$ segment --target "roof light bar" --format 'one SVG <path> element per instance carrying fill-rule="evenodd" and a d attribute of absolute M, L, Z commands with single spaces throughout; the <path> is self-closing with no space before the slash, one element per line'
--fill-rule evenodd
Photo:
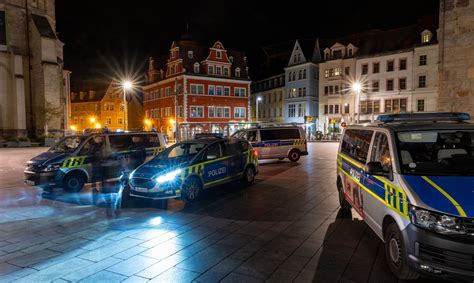
<path fill-rule="evenodd" d="M 396 114 L 382 115 L 378 116 L 377 121 L 384 123 L 397 122 L 424 121 L 454 121 L 461 122 L 470 120 L 470 114 L 466 113 L 456 112 L 434 112 L 432 113 L 408 113 Z"/>

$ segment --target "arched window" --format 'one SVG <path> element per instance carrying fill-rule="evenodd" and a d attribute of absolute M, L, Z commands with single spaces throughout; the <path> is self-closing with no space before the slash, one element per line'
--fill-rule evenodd
<path fill-rule="evenodd" d="M 306 79 L 306 69 L 304 69 L 303 72 L 303 79 Z"/>
<path fill-rule="evenodd" d="M 299 70 L 298 75 L 298 79 L 301 80 L 302 78 L 302 70 Z"/>
<path fill-rule="evenodd" d="M 196 62 L 194 65 L 194 73 L 199 73 L 200 71 L 200 64 Z"/>
<path fill-rule="evenodd" d="M 240 77 L 241 73 L 240 75 L 240 68 L 237 68 L 235 71 L 235 75 L 236 77 Z"/>

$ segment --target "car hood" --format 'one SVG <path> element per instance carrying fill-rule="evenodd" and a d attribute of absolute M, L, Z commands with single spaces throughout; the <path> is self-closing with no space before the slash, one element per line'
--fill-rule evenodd
<path fill-rule="evenodd" d="M 63 153 L 59 153 L 51 152 L 47 151 L 35 157 L 26 163 L 29 165 L 46 165 L 63 162 L 62 161 L 67 157 L 71 154 Z"/>
<path fill-rule="evenodd" d="M 403 176 L 406 182 L 422 202 L 428 206 L 426 208 L 453 215 L 468 217 L 474 217 L 474 176 L 407 176 Z"/>
<path fill-rule="evenodd" d="M 179 164 L 171 164 L 168 162 L 163 161 L 165 162 L 149 162 L 144 164 L 135 170 L 133 174 L 133 177 L 144 178 L 150 178 L 150 179 L 157 176 L 158 175 L 167 173 L 175 170 L 179 168 L 182 168 L 187 166 L 188 162 L 183 163 Z"/>

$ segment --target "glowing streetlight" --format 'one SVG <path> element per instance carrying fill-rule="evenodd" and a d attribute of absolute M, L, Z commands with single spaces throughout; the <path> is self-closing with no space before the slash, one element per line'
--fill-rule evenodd
<path fill-rule="evenodd" d="M 92 124 L 94 124 L 96 122 L 96 118 L 94 117 L 90 117 L 89 119 Z"/>
<path fill-rule="evenodd" d="M 127 80 L 125 82 L 124 80 L 122 84 L 123 88 L 123 101 L 124 109 L 123 107 L 124 115 L 124 120 L 123 118 L 124 124 L 124 131 L 128 130 L 127 129 L 127 123 L 126 118 L 127 110 L 126 95 L 126 91 L 132 89 L 133 87 L 133 85 L 131 81 Z"/>
<path fill-rule="evenodd" d="M 99 123 L 95 123 L 94 127 L 97 129 L 100 129 L 101 128 L 101 124 Z"/>
<path fill-rule="evenodd" d="M 176 120 L 172 118 L 170 118 L 169 121 L 170 124 L 174 125 L 176 122 Z"/>
<path fill-rule="evenodd" d="M 146 128 L 150 128 L 151 124 L 152 126 L 152 121 L 149 119 L 144 119 L 145 129 L 146 131 Z"/>
<path fill-rule="evenodd" d="M 357 119 L 356 123 L 359 124 L 360 121 L 360 94 L 362 86 L 361 85 L 359 82 L 356 82 L 352 84 L 352 90 L 356 92 L 357 94 L 357 106 L 359 109 L 357 109 Z M 354 109 L 356 108 L 355 106 Z"/>
<path fill-rule="evenodd" d="M 77 131 L 77 126 L 73 125 L 71 125 L 70 128 L 72 131 Z"/>
<path fill-rule="evenodd" d="M 256 122 L 258 122 L 258 114 L 259 116 L 258 107 L 259 103 L 262 99 L 259 95 L 256 99 Z"/>

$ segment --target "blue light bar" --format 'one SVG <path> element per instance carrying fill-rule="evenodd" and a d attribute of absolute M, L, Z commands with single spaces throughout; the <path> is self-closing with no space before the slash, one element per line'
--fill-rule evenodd
<path fill-rule="evenodd" d="M 195 134 L 194 138 L 196 139 L 203 138 L 222 138 L 224 137 L 223 133 L 198 133 L 200 134 Z"/>
<path fill-rule="evenodd" d="M 378 116 L 377 121 L 384 123 L 397 122 L 424 121 L 455 121 L 459 122 L 466 121 L 470 120 L 470 114 L 466 113 L 454 112 L 434 112 L 430 113 L 408 113 L 394 114 L 382 115 Z"/>

